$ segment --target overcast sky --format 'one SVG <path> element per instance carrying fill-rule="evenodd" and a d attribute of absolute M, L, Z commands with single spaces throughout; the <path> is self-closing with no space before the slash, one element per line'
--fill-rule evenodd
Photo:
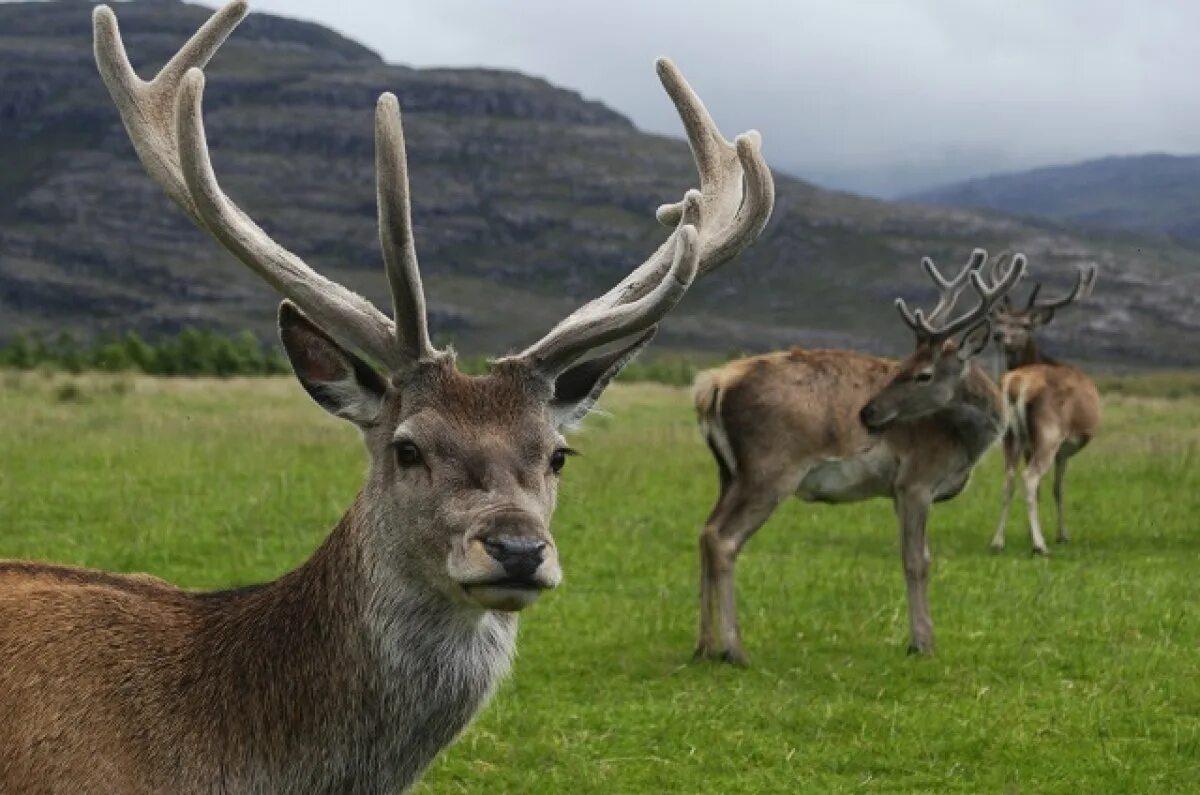
<path fill-rule="evenodd" d="M 623 112 L 644 129 L 678 136 L 678 123 L 654 76 L 653 59 L 662 53 L 675 59 L 726 132 L 755 127 L 763 132 L 767 154 L 775 166 L 825 185 L 887 196 L 965 177 L 1113 154 L 1200 152 L 1200 3 L 1162 0 L 910 0 L 904 1 L 630 0 L 571 2 L 559 0 L 253 0 L 251 8 L 321 22 L 377 50 L 389 61 L 414 65 L 477 65 L 517 69 L 578 90 Z"/>

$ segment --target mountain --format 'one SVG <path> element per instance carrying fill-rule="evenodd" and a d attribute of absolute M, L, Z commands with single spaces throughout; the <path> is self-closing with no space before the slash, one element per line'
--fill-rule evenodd
<path fill-rule="evenodd" d="M 906 197 L 910 201 L 1002 212 L 1016 216 L 1035 217 L 1086 228 L 1156 235 L 1200 244 L 1200 156 L 1147 155 L 1114 157 L 979 178 L 931 189 Z"/>
<path fill-rule="evenodd" d="M 696 179 L 684 141 L 644 134 L 617 112 L 545 81 L 510 72 L 476 69 L 414 69 L 386 63 L 374 52 L 318 26 L 255 13 L 244 22 L 210 65 L 205 102 L 212 156 L 225 189 L 272 234 L 317 269 L 387 306 L 375 226 L 372 113 L 379 92 L 394 91 L 404 109 L 416 228 L 435 336 L 469 353 L 496 353 L 534 338 L 581 301 L 607 289 L 655 247 L 665 233 L 652 219 L 656 205 L 679 197 Z M 276 298 L 250 273 L 189 224 L 142 172 L 92 61 L 88 2 L 0 3 L 0 338 L 24 329 L 99 334 L 133 327 L 152 336 L 193 324 L 270 335 Z M 1064 285 L 1076 263 L 1097 262 L 1101 282 L 1087 310 L 1064 315 L 1048 345 L 1064 355 L 1116 362 L 1179 365 L 1200 363 L 1200 254 L 1177 243 L 1080 234 L 1065 227 L 966 210 L 882 202 L 834 192 L 777 173 L 777 208 L 764 237 L 737 262 L 699 283 L 666 325 L 658 348 L 728 350 L 834 345 L 897 353 L 912 343 L 890 304 L 894 296 L 928 300 L 918 258 L 927 253 L 945 265 L 964 261 L 974 246 L 1025 250 L 1039 276 Z M 177 1 L 121 3 L 118 11 L 131 56 L 142 75 L 151 74 L 211 12 Z"/>

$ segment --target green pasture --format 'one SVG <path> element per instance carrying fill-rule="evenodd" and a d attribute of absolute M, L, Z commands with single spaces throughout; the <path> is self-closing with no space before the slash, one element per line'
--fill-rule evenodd
<path fill-rule="evenodd" d="M 652 385 L 617 385 L 573 443 L 584 454 L 567 464 L 555 526 L 567 579 L 524 616 L 515 673 L 473 727 L 435 764 L 417 791 L 431 793 L 1140 792 L 1200 791 L 1200 397 L 1184 387 L 1157 398 L 1127 379 L 1107 393 L 1103 433 L 1075 462 L 1067 485 L 1073 542 L 1046 559 L 1031 558 L 1020 504 L 1015 504 L 1007 553 L 989 553 L 1001 484 L 998 456 L 990 453 L 962 497 L 934 509 L 930 526 L 934 568 L 931 593 L 939 650 L 931 659 L 905 656 L 907 625 L 897 529 L 887 502 L 834 507 L 789 503 L 749 544 L 739 563 L 738 582 L 749 669 L 690 662 L 696 616 L 696 535 L 715 495 L 715 469 L 695 431 L 685 389 Z M 290 379 L 162 380 L 130 375 L 72 375 L 0 372 L 0 556 L 46 559 L 124 571 L 147 571 L 189 587 L 222 587 L 276 577 L 305 558 L 352 500 L 365 465 L 354 429 L 323 414 Z M 1047 493 L 1042 512 L 1052 538 L 1052 506 Z"/>

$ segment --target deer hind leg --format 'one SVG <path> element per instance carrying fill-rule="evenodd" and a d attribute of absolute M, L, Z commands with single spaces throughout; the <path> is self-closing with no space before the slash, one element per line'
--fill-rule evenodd
<path fill-rule="evenodd" d="M 1074 451 L 1068 451 L 1065 447 L 1060 449 L 1055 457 L 1055 466 L 1053 492 L 1056 505 L 1057 528 L 1056 543 L 1067 543 L 1070 539 L 1065 523 L 1063 499 L 1063 490 L 1066 472 L 1070 457 Z"/>
<path fill-rule="evenodd" d="M 1033 553 L 1040 555 L 1049 554 L 1039 520 L 1038 503 L 1041 480 L 1048 472 L 1053 463 L 1058 446 L 1057 439 L 1043 438 L 1034 449 L 1026 466 L 1023 476 L 1029 521 L 1029 529 Z"/>
<path fill-rule="evenodd" d="M 734 483 L 726 494 L 713 519 L 705 528 L 701 538 L 702 560 L 706 556 L 710 574 L 706 587 L 709 598 L 715 602 L 717 621 L 709 626 L 710 634 L 714 629 L 718 634 L 717 642 L 706 649 L 697 648 L 697 654 L 740 665 L 746 664 L 747 659 L 742 646 L 740 627 L 737 618 L 734 571 L 737 556 L 746 542 L 766 521 L 788 492 L 742 483 Z"/>
<path fill-rule="evenodd" d="M 1005 530 L 1012 498 L 1015 490 L 1015 483 L 1020 454 L 1020 437 L 1010 429 L 1004 435 L 1003 444 L 1005 467 L 1005 482 L 1002 496 L 1000 516 L 997 528 L 990 545 L 992 550 L 996 552 L 1002 551 L 1005 545 Z"/>

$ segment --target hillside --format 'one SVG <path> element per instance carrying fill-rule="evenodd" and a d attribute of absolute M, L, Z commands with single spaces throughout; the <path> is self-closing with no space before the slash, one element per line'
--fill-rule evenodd
<path fill-rule="evenodd" d="M 1002 212 L 1018 216 L 1035 217 L 1089 228 L 1159 235 L 1193 243 L 1200 242 L 1200 156 L 1149 155 L 1112 157 L 1007 174 L 984 177 L 924 191 L 906 198 L 919 202 Z"/>
<path fill-rule="evenodd" d="M 271 233 L 323 272 L 386 304 L 375 230 L 372 115 L 380 91 L 395 91 L 404 107 L 418 240 L 436 337 L 469 352 L 493 352 L 531 339 L 580 301 L 607 288 L 662 240 L 652 212 L 661 201 L 676 199 L 696 179 L 685 143 L 640 132 L 619 113 L 541 80 L 508 72 L 473 69 L 414 69 L 384 63 L 375 53 L 318 26 L 252 13 L 208 68 L 207 118 L 215 165 L 227 190 Z M 191 324 L 270 335 L 275 297 L 248 272 L 193 228 L 142 172 L 92 62 L 89 3 L 0 3 L 0 338 L 20 329 L 66 329 L 92 334 L 134 327 L 152 336 Z M 1179 365 L 1199 362 L 1200 340 L 1200 254 L 1169 242 L 1088 238 L 1056 226 L 962 210 L 882 202 L 831 192 L 779 174 L 776 215 L 762 240 L 739 261 L 697 286 L 665 330 L 662 347 L 726 350 L 834 343 L 896 353 L 911 344 L 890 303 L 893 296 L 926 297 L 917 262 L 922 254 L 956 264 L 975 246 L 1024 250 L 1038 271 L 1068 278 L 1072 262 L 1095 261 L 1102 271 L 1093 311 L 1055 328 L 1050 345 L 1062 354 L 1114 361 Z M 121 24 L 136 68 L 148 75 L 205 19 L 207 9 L 160 0 L 120 4 Z"/>

